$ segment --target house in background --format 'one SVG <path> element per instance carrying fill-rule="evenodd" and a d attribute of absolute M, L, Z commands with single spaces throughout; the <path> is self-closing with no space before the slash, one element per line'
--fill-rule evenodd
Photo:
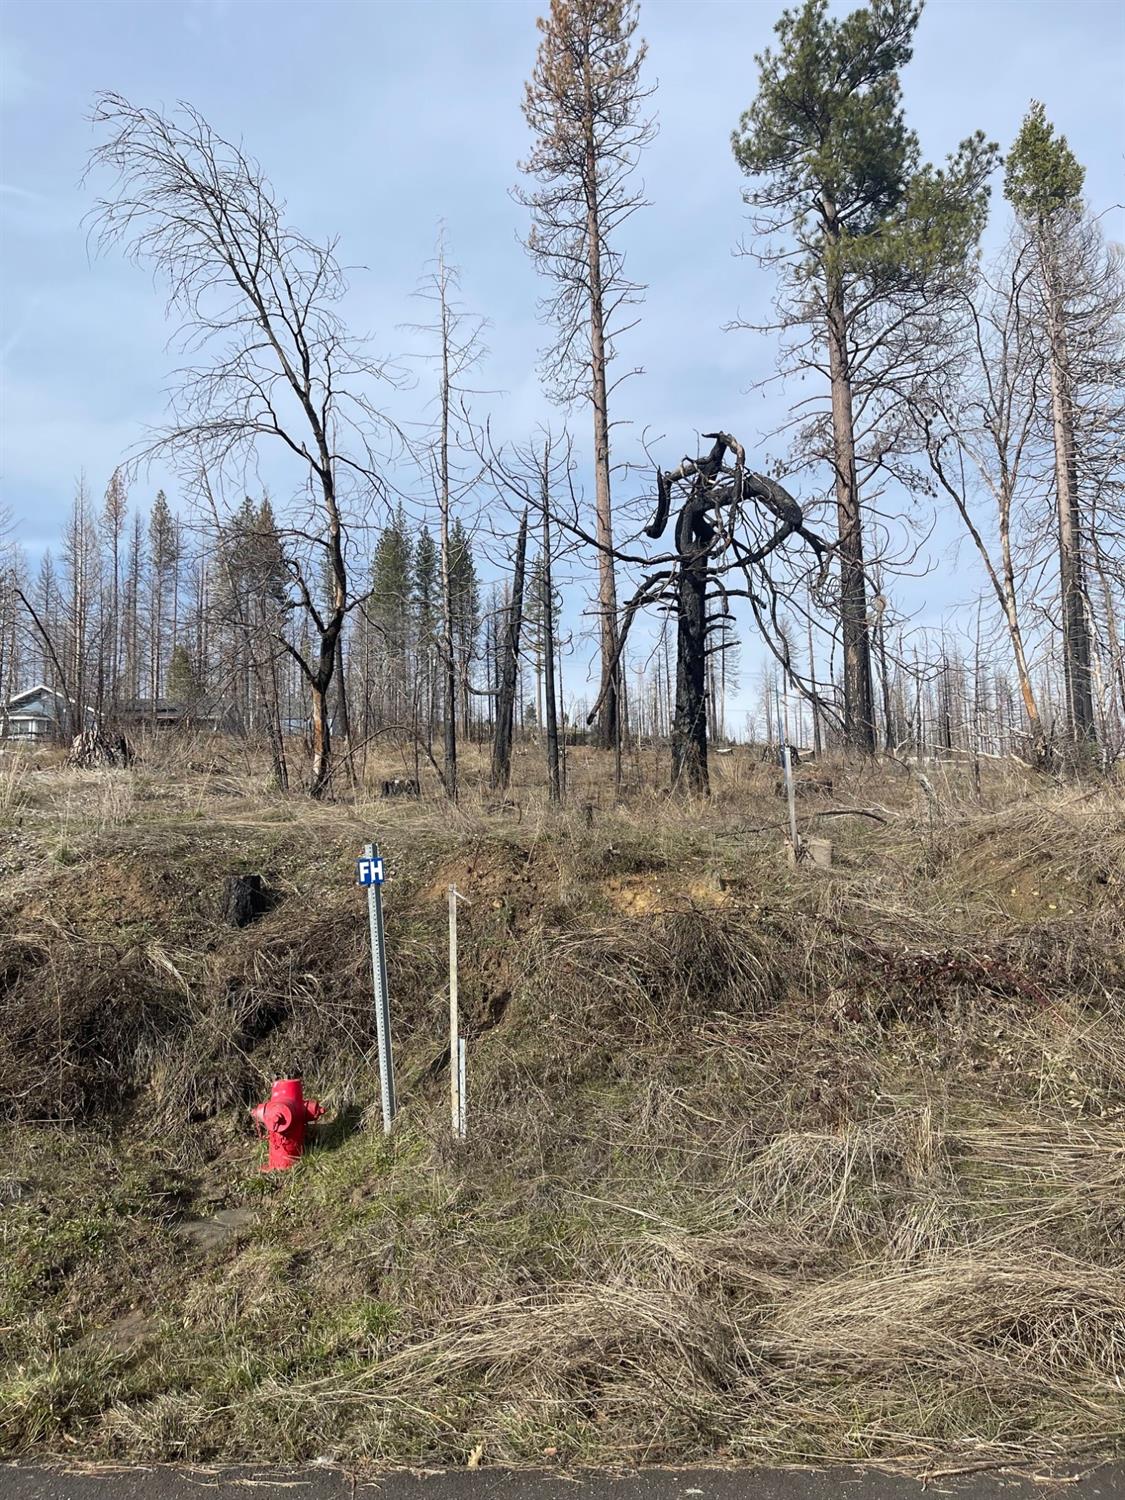
<path fill-rule="evenodd" d="M 187 729 L 215 731 L 227 726 L 223 715 L 215 712 L 210 705 L 192 705 L 169 698 L 135 698 L 120 704 L 112 713 L 113 722 L 126 732 L 150 729 L 161 731 Z"/>
<path fill-rule="evenodd" d="M 42 684 L 16 694 L 9 699 L 0 718 L 0 730 L 6 739 L 15 742 L 40 744 L 69 740 L 72 734 L 73 702 L 63 694 Z M 96 714 L 88 707 L 83 712 L 84 728 L 91 728 L 96 722 Z"/>
<path fill-rule="evenodd" d="M 182 703 L 166 698 L 135 698 L 120 703 L 113 712 L 114 721 L 127 731 L 134 731 L 146 728 L 165 730 L 179 728 L 185 721 L 189 713 Z"/>

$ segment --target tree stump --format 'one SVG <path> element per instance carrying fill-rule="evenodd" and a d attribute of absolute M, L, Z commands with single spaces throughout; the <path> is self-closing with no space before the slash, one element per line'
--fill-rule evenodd
<path fill-rule="evenodd" d="M 806 842 L 807 857 L 810 863 L 820 868 L 830 868 L 832 864 L 833 846 L 832 841 L 822 838 L 809 838 Z"/>
<path fill-rule="evenodd" d="M 229 875 L 225 880 L 222 902 L 222 917 L 229 925 L 239 928 L 249 925 L 271 909 L 274 903 L 273 896 L 259 874 Z"/>
<path fill-rule="evenodd" d="M 421 795 L 419 780 L 408 778 L 393 778 L 387 780 L 383 780 L 381 784 L 381 797 L 386 798 L 400 796 L 416 798 Z"/>
<path fill-rule="evenodd" d="M 129 766 L 132 757 L 128 743 L 122 735 L 110 740 L 99 728 L 91 728 L 81 732 L 73 739 L 67 762 L 70 767 L 84 770 L 122 768 Z"/>

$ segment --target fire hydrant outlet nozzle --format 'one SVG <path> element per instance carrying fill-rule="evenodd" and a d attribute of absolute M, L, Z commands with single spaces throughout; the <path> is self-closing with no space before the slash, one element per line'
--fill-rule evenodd
<path fill-rule="evenodd" d="M 263 1121 L 268 1132 L 285 1133 L 290 1130 L 293 1118 L 291 1110 L 286 1105 L 270 1103 L 265 1108 L 263 1112 Z"/>
<path fill-rule="evenodd" d="M 277 1080 L 273 1085 L 270 1099 L 251 1108 L 251 1116 L 259 1130 L 267 1136 L 268 1158 L 261 1171 L 283 1170 L 292 1166 L 303 1154 L 307 1126 L 321 1118 L 327 1112 L 318 1101 L 304 1099 L 301 1078 Z"/>

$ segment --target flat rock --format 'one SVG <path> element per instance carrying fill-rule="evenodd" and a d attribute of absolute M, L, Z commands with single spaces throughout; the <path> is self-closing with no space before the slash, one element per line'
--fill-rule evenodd
<path fill-rule="evenodd" d="M 206 1251 L 215 1249 L 222 1245 L 239 1231 L 253 1222 L 255 1216 L 253 1210 L 242 1208 L 221 1209 L 208 1218 L 185 1219 L 171 1226 L 171 1232 L 178 1238 Z"/>

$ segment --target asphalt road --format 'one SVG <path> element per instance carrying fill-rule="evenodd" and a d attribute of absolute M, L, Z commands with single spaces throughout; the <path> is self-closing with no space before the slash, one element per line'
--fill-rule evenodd
<path fill-rule="evenodd" d="M 0 1500 L 255 1500 L 467 1500 L 927 1500 L 943 1494 L 963 1500 L 1023 1500 L 1030 1496 L 1076 1500 L 1125 1500 L 1125 1465 L 1108 1466 L 1086 1474 L 1074 1469 L 1053 1478 L 1020 1479 L 992 1472 L 933 1479 L 926 1484 L 869 1471 L 838 1469 L 814 1471 L 679 1471 L 651 1469 L 629 1475 L 589 1474 L 574 1477 L 483 1469 L 419 1475 L 397 1473 L 362 1479 L 332 1468 L 103 1468 L 0 1465 Z"/>

